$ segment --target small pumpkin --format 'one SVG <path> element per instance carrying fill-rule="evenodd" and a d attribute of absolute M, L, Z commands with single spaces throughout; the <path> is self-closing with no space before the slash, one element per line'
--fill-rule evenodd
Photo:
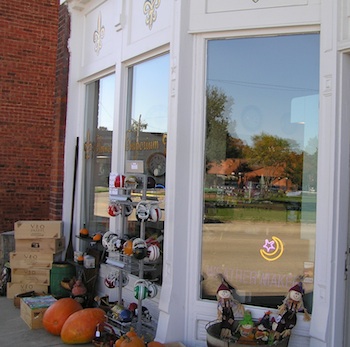
<path fill-rule="evenodd" d="M 92 240 L 97 242 L 102 240 L 102 235 L 101 233 L 97 233 L 93 235 Z"/>
<path fill-rule="evenodd" d="M 121 345 L 125 339 L 124 335 L 123 335 L 118 339 L 116 340 L 115 345 L 114 347 L 121 347 Z"/>
<path fill-rule="evenodd" d="M 137 333 L 133 327 L 130 327 L 129 331 L 125 334 L 126 336 L 130 338 L 130 337 L 137 336 Z"/>
<path fill-rule="evenodd" d="M 45 330 L 54 335 L 59 336 L 62 328 L 65 322 L 71 314 L 83 309 L 80 303 L 72 298 L 61 298 L 55 302 L 44 312 L 43 317 L 42 323 Z"/>
<path fill-rule="evenodd" d="M 89 235 L 89 231 L 86 227 L 84 224 L 84 227 L 82 229 L 81 228 L 79 233 L 80 237 L 87 238 Z"/>
<path fill-rule="evenodd" d="M 121 344 L 120 347 L 146 347 L 146 345 L 143 339 L 136 335 L 137 336 L 130 336 L 132 337 L 125 336 L 125 338 Z"/>
<path fill-rule="evenodd" d="M 162 347 L 166 346 L 164 344 L 157 341 L 151 341 L 147 343 L 147 347 Z"/>
<path fill-rule="evenodd" d="M 66 321 L 63 326 L 61 332 L 61 339 L 64 343 L 69 344 L 81 344 L 88 343 L 92 341 L 95 335 L 96 327 L 99 324 L 103 324 L 106 320 L 105 311 L 99 308 L 86 308 L 72 314 Z"/>

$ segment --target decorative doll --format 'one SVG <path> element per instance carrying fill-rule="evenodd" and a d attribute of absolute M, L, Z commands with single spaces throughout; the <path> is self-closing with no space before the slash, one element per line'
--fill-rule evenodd
<path fill-rule="evenodd" d="M 239 326 L 239 331 L 241 335 L 241 337 L 249 339 L 253 339 L 254 337 L 253 328 L 254 330 L 254 324 L 251 313 L 248 309 L 244 312 L 244 316 L 242 320 L 240 321 Z"/>
<path fill-rule="evenodd" d="M 303 299 L 304 289 L 303 291 L 302 282 L 297 283 L 297 284 L 290 288 L 288 293 L 281 306 L 278 307 L 278 316 L 272 327 L 275 332 L 275 339 L 283 338 L 290 335 L 292 329 L 296 325 L 298 312 L 304 312 L 304 320 L 310 320 L 310 316 L 304 306 Z"/>
<path fill-rule="evenodd" d="M 218 307 L 217 305 L 218 311 L 218 318 L 221 322 L 220 338 L 228 338 L 232 337 L 232 335 L 234 328 L 235 317 L 234 314 L 234 307 L 238 306 L 240 310 L 244 311 L 243 306 L 233 298 L 232 294 L 228 286 L 223 282 L 218 288 L 217 293 Z"/>
<path fill-rule="evenodd" d="M 271 311 L 266 311 L 264 315 L 259 321 L 255 334 L 255 338 L 258 342 L 260 339 L 260 341 L 267 342 L 270 334 L 271 327 L 271 323 L 270 319 Z"/>

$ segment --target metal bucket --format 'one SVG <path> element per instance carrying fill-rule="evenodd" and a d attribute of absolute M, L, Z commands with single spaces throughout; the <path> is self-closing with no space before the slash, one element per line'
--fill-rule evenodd
<path fill-rule="evenodd" d="M 233 337 L 229 339 L 224 339 L 220 338 L 221 325 L 220 321 L 209 322 L 206 326 L 207 336 L 207 347 L 244 347 L 248 345 L 253 346 L 260 346 L 265 345 L 252 340 L 251 343 L 244 342 L 244 344 L 239 343 L 237 337 Z M 274 342 L 273 346 L 284 347 L 288 347 L 289 337 L 287 337 L 279 341 Z M 239 322 L 235 322 L 233 327 L 235 331 L 238 326 Z"/>

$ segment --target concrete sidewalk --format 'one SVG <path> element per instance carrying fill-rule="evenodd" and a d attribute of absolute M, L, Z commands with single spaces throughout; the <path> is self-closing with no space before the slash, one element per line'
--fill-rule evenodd
<path fill-rule="evenodd" d="M 0 296 L 0 347 L 17 347 L 21 346 L 30 347 L 67 347 L 68 345 L 63 343 L 60 338 L 60 337 L 49 334 L 46 330 L 42 329 L 31 330 L 28 326 L 22 319 L 20 316 L 20 310 L 14 306 L 13 301 L 4 297 Z M 80 346 L 89 347 L 94 345 L 92 344 L 74 345 L 78 347 Z"/>

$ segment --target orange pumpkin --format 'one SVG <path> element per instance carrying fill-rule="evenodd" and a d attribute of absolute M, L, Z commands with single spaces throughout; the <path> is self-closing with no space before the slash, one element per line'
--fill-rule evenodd
<path fill-rule="evenodd" d="M 151 341 L 147 343 L 147 347 L 162 347 L 166 346 L 164 344 L 157 341 Z"/>
<path fill-rule="evenodd" d="M 87 238 L 89 235 L 89 231 L 85 226 L 84 224 L 84 227 L 82 229 L 81 228 L 79 233 L 80 237 Z"/>
<path fill-rule="evenodd" d="M 52 304 L 44 313 L 42 322 L 45 329 L 51 334 L 59 336 L 63 325 L 70 315 L 84 308 L 75 300 L 71 298 L 61 298 Z"/>
<path fill-rule="evenodd" d="M 91 342 L 94 338 L 97 324 L 103 324 L 106 320 L 105 311 L 99 308 L 86 308 L 72 314 L 66 321 L 63 326 L 61 332 L 61 339 L 64 343 L 69 344 L 82 344 Z"/>
<path fill-rule="evenodd" d="M 146 346 L 144 340 L 138 336 L 137 335 L 135 336 L 130 336 L 132 337 L 125 336 L 125 338 L 121 344 L 121 347 L 144 347 Z"/>
<path fill-rule="evenodd" d="M 137 333 L 133 327 L 130 327 L 129 331 L 125 334 L 126 336 L 130 338 L 130 337 L 137 336 Z"/>
<path fill-rule="evenodd" d="M 115 347 L 121 347 L 121 345 L 123 342 L 125 338 L 123 335 L 118 339 L 117 339 L 115 343 Z"/>

